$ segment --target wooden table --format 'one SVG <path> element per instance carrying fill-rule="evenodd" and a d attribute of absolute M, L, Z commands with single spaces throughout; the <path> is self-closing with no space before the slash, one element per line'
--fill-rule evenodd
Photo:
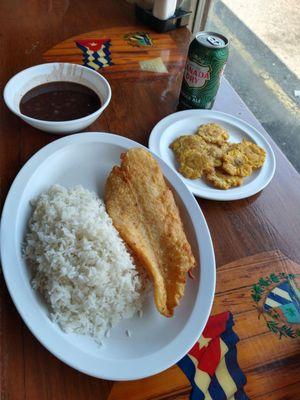
<path fill-rule="evenodd" d="M 248 379 L 246 390 L 252 399 L 300 399 L 300 351 L 299 338 L 283 338 L 279 340 L 278 335 L 269 332 L 263 319 L 258 320 L 256 306 L 251 297 L 251 290 L 259 278 L 285 271 L 299 273 L 300 253 L 299 239 L 300 231 L 300 179 L 298 174 L 224 78 L 214 108 L 240 117 L 259 129 L 268 138 L 274 149 L 277 161 L 277 168 L 274 179 L 268 187 L 260 193 L 248 199 L 232 202 L 218 202 L 199 199 L 199 203 L 206 217 L 214 243 L 218 272 L 218 286 L 213 312 L 231 310 L 234 315 L 237 332 L 241 339 L 238 349 L 240 364 Z M 0 8 L 1 38 L 1 91 L 8 79 L 18 71 L 50 59 L 47 51 L 57 44 L 73 36 L 99 30 L 107 31 L 127 28 L 139 31 L 143 28 L 135 20 L 132 6 L 122 1 L 96 1 L 70 2 L 66 0 L 48 1 L 14 1 L 1 1 Z M 1 399 L 107 399 L 113 383 L 88 377 L 66 366 L 42 347 L 23 324 L 9 296 L 4 281 L 1 276 L 1 344 L 0 349 Z M 146 145 L 152 128 L 162 118 L 175 111 L 182 77 L 182 68 L 189 41 L 189 32 L 185 28 L 169 33 L 175 45 L 173 50 L 162 49 L 161 54 L 170 73 L 165 75 L 132 70 L 130 66 L 124 66 L 122 72 L 110 73 L 108 67 L 102 70 L 110 81 L 113 94 L 111 104 L 101 117 L 89 129 L 95 131 L 107 131 L 126 136 Z M 13 178 L 24 163 L 33 153 L 57 137 L 33 129 L 12 114 L 1 101 L 0 158 L 0 180 L 2 205 Z M 175 373 L 177 379 L 180 374 L 173 369 L 165 374 L 126 386 L 127 399 L 142 398 L 188 398 L 189 386 L 183 378 L 181 387 L 163 389 L 165 376 Z M 114 398 L 119 398 L 117 392 L 125 386 L 116 386 Z"/>

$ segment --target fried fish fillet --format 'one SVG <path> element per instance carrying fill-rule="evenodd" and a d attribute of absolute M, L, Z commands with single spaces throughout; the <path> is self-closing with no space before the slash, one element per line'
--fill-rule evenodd
<path fill-rule="evenodd" d="M 122 238 L 133 251 L 145 268 L 153 284 L 155 301 L 158 311 L 166 317 L 171 317 L 184 292 L 186 280 L 186 274 L 195 264 L 195 259 L 186 237 L 177 207 L 171 190 L 167 185 L 157 162 L 148 151 L 140 148 L 133 148 L 121 156 L 121 166 L 113 168 L 106 182 L 105 193 L 105 202 L 107 210 Z"/>

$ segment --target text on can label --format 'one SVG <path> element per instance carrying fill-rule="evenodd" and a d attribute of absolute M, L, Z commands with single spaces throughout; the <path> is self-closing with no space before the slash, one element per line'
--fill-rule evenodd
<path fill-rule="evenodd" d="M 210 76 L 209 67 L 207 66 L 203 66 L 195 63 L 191 61 L 188 61 L 185 68 L 184 77 L 186 82 L 190 87 L 199 88 L 203 87 L 208 79 L 209 80 L 210 80 Z"/>

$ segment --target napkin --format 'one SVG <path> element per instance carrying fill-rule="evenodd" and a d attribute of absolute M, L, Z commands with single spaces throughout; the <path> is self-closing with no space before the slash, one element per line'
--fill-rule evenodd
<path fill-rule="evenodd" d="M 243 389 L 246 382 L 246 377 L 238 365 L 236 344 L 240 340 L 233 330 L 234 321 L 231 312 L 225 312 L 210 317 L 200 339 L 195 344 L 185 357 L 180 360 L 178 364 L 189 380 L 192 386 L 192 390 L 190 400 L 247 400 L 248 398 Z"/>

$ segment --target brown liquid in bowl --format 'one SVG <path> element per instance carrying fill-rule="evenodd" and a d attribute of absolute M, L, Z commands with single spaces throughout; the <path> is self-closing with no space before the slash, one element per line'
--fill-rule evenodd
<path fill-rule="evenodd" d="M 60 81 L 56 81 L 47 83 L 37 86 L 30 90 L 21 98 L 20 105 L 20 110 L 22 114 L 36 119 L 50 121 L 66 121 L 81 118 L 91 114 L 98 110 L 101 106 L 101 102 L 99 96 L 91 89 L 83 85 L 74 82 Z"/>

